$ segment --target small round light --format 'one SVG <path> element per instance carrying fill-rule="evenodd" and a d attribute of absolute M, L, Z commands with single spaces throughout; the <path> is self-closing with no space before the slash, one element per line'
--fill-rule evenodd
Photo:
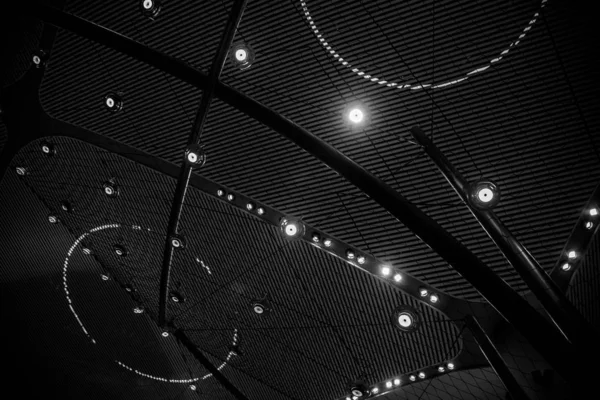
<path fill-rule="evenodd" d="M 392 383 L 391 381 L 387 381 L 385 385 L 386 385 L 386 388 L 392 388 Z"/>
<path fill-rule="evenodd" d="M 395 280 L 393 281 L 400 282 L 402 280 L 402 276 L 399 274 L 395 274 L 393 278 Z"/>
<path fill-rule="evenodd" d="M 481 202 L 486 203 L 487 203 L 493 200 L 494 196 L 494 194 L 492 190 L 488 188 L 482 188 L 477 194 L 478 197 Z"/>
<path fill-rule="evenodd" d="M 260 207 L 258 209 L 257 207 L 257 212 L 259 215 L 263 215 L 265 212 L 264 208 Z"/>
<path fill-rule="evenodd" d="M 381 274 L 385 276 L 389 275 L 391 273 L 391 269 L 388 267 L 382 267 L 381 270 Z"/>
<path fill-rule="evenodd" d="M 410 375 L 409 378 L 410 381 L 415 382 L 416 380 L 416 376 L 414 375 Z"/>
<path fill-rule="evenodd" d="M 296 225 L 292 223 L 289 224 L 285 226 L 285 233 L 289 236 L 294 236 L 298 231 L 298 229 Z"/>
<path fill-rule="evenodd" d="M 393 380 L 395 381 L 393 382 L 395 386 L 399 386 L 400 384 L 400 380 L 401 379 L 397 378 Z"/>
<path fill-rule="evenodd" d="M 351 260 L 355 258 L 355 255 L 353 251 L 351 250 L 347 250 L 346 253 L 346 257 Z"/>
<path fill-rule="evenodd" d="M 325 239 L 324 242 L 323 242 L 326 247 L 331 247 L 332 245 L 332 240 L 330 239 Z"/>
<path fill-rule="evenodd" d="M 445 371 L 445 370 L 444 366 L 439 366 L 438 368 L 438 372 L 440 373 L 444 373 Z"/>
<path fill-rule="evenodd" d="M 420 379 L 424 379 L 426 376 L 424 372 L 420 372 L 419 371 L 418 376 Z"/>
<path fill-rule="evenodd" d="M 377 394 L 379 391 L 380 390 L 376 387 L 374 387 L 371 389 L 371 393 L 373 394 Z"/>
<path fill-rule="evenodd" d="M 454 370 L 455 366 L 453 363 L 448 363 L 447 366 L 448 370 Z"/>
<path fill-rule="evenodd" d="M 585 224 L 585 228 L 589 230 L 591 230 L 592 229 L 594 225 L 593 222 L 589 221 L 588 220 Z"/>
<path fill-rule="evenodd" d="M 354 108 L 349 111 L 348 116 L 348 117 L 351 122 L 356 124 L 362 122 L 364 118 L 364 114 L 362 110 L 358 108 Z"/>
<path fill-rule="evenodd" d="M 111 186 L 105 186 L 104 191 L 106 195 L 111 196 L 115 193 L 114 188 Z"/>
<path fill-rule="evenodd" d="M 357 257 L 357 261 L 359 264 L 363 264 L 367 261 L 366 260 L 364 256 L 361 256 Z"/>
<path fill-rule="evenodd" d="M 39 56 L 38 55 L 34 55 L 32 59 L 33 59 L 33 63 L 36 65 L 40 65 L 41 64 L 41 60 Z"/>
<path fill-rule="evenodd" d="M 567 255 L 569 259 L 573 259 L 577 258 L 577 254 L 576 251 L 572 250 L 570 251 L 569 251 Z"/>
<path fill-rule="evenodd" d="M 430 302 L 433 303 L 437 303 L 439 299 L 438 295 L 436 294 L 432 294 L 430 297 Z"/>
<path fill-rule="evenodd" d="M 55 152 L 56 152 L 53 144 L 46 142 L 42 142 L 41 145 L 41 149 L 44 154 L 48 156 L 51 156 L 55 154 Z"/>
<path fill-rule="evenodd" d="M 244 62 L 247 59 L 248 55 L 247 51 L 244 48 L 240 48 L 235 51 L 235 56 L 236 60 L 240 62 Z"/>
<path fill-rule="evenodd" d="M 114 107 L 115 103 L 114 99 L 112 97 L 108 97 L 107 99 L 106 97 L 106 103 L 107 107 L 111 108 Z"/>
<path fill-rule="evenodd" d="M 143 308 L 137 307 L 136 306 L 133 310 L 135 314 L 142 314 L 144 312 Z"/>
<path fill-rule="evenodd" d="M 187 154 L 187 158 L 190 163 L 196 163 L 198 160 L 198 155 L 196 153 L 192 152 L 191 152 Z"/>
<path fill-rule="evenodd" d="M 592 208 L 589 210 L 589 214 L 592 216 L 594 216 L 598 215 L 598 209 L 594 208 Z"/>
<path fill-rule="evenodd" d="M 230 193 L 230 194 L 227 195 L 227 199 L 228 201 L 232 201 L 236 198 L 235 197 L 234 195 Z"/>
<path fill-rule="evenodd" d="M 262 314 L 264 313 L 264 309 L 262 305 L 257 305 L 259 304 L 255 305 L 253 309 L 256 314 Z"/>
<path fill-rule="evenodd" d="M 317 233 L 313 233 L 312 236 L 312 241 L 315 243 L 319 243 L 320 241 L 320 235 Z"/>
<path fill-rule="evenodd" d="M 568 263 L 564 263 L 561 267 L 561 268 L 563 271 L 567 271 L 571 269 L 571 265 Z"/>
<path fill-rule="evenodd" d="M 248 203 L 246 204 L 246 208 L 248 211 L 252 211 L 254 208 L 254 204 L 252 203 Z"/>
<path fill-rule="evenodd" d="M 143 3 L 143 8 L 147 10 L 151 10 L 154 5 L 154 2 L 151 0 L 144 0 Z"/>
<path fill-rule="evenodd" d="M 141 6 L 141 10 L 143 14 L 151 20 L 153 20 L 157 17 L 161 10 L 161 4 L 156 0 L 143 0 L 140 2 Z"/>
<path fill-rule="evenodd" d="M 108 110 L 112 112 L 116 112 L 120 111 L 123 107 L 123 100 L 120 94 L 119 94 L 115 92 L 111 92 L 104 97 L 104 102 L 105 106 Z"/>
<path fill-rule="evenodd" d="M 16 167 L 15 170 L 18 175 L 23 176 L 26 174 L 26 169 L 23 167 Z"/>
<path fill-rule="evenodd" d="M 58 223 L 58 217 L 57 217 L 54 215 L 49 215 L 48 217 L 48 221 L 53 224 Z"/>
<path fill-rule="evenodd" d="M 160 334 L 164 337 L 168 337 L 169 335 L 169 333 L 165 331 Z"/>
<path fill-rule="evenodd" d="M 280 231 L 287 240 L 296 240 L 300 238 L 304 235 L 305 230 L 304 225 L 300 220 L 296 219 L 289 219 L 284 217 L 280 221 Z"/>
<path fill-rule="evenodd" d="M 406 312 L 401 312 L 398 316 L 398 324 L 403 328 L 410 328 L 413 324 L 414 320 L 412 315 L 410 313 Z"/>
<path fill-rule="evenodd" d="M 184 244 L 183 243 L 182 239 L 178 237 L 175 237 L 171 239 L 171 243 L 174 248 L 182 248 Z"/>
<path fill-rule="evenodd" d="M 222 189 L 218 189 L 217 192 L 217 196 L 221 197 L 224 196 L 225 193 L 224 192 Z"/>
<path fill-rule="evenodd" d="M 420 288 L 419 291 L 419 293 L 421 297 L 425 297 L 428 296 L 429 292 L 426 288 Z"/>

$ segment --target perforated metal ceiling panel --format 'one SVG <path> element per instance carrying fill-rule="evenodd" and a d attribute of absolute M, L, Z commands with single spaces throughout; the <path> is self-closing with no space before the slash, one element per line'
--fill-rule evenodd
<path fill-rule="evenodd" d="M 546 268 L 551 268 L 585 198 L 598 179 L 597 131 L 599 122 L 592 110 L 587 76 L 579 68 L 585 60 L 555 5 L 533 1 L 516 4 L 425 3 L 421 4 L 377 2 L 355 4 L 308 1 L 313 20 L 335 51 L 371 75 L 390 81 L 408 80 L 441 82 L 476 69 L 509 48 L 500 61 L 462 82 L 431 91 L 392 88 L 355 74 L 321 45 L 308 22 L 300 1 L 250 2 L 236 38 L 252 44 L 257 58 L 252 68 L 240 72 L 227 63 L 224 80 L 311 130 L 385 180 L 433 216 L 517 289 L 525 287 L 422 152 L 406 138 L 411 125 L 420 124 L 469 179 L 488 178 L 499 183 L 503 198 L 497 213 Z M 478 299 L 478 294 L 404 227 L 321 164 L 249 118 L 218 101 L 213 105 L 204 137 L 209 161 L 202 173 L 277 208 L 295 214 L 453 294 Z M 54 116 L 123 141 L 168 160 L 179 161 L 200 92 L 161 73 L 69 33 L 60 32 L 55 44 L 52 59 L 40 93 L 45 110 Z M 82 2 L 70 3 L 67 9 L 200 66 L 207 67 L 226 13 L 221 1 L 206 3 L 167 3 L 154 23 L 144 19 L 134 5 L 123 3 L 90 7 Z M 349 132 L 340 118 L 345 105 L 356 98 L 366 102 L 372 113 L 372 122 L 364 131 Z M 100 101 L 110 90 L 123 90 L 126 102 L 121 115 L 107 115 Z M 179 19 L 196 23 L 173 24 Z"/>

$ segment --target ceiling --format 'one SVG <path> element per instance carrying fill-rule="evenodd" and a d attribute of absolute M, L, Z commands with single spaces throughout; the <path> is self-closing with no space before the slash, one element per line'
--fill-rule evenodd
<path fill-rule="evenodd" d="M 588 5 L 550 0 L 514 2 L 433 1 L 249 0 L 233 43 L 248 43 L 256 55 L 252 68 L 241 70 L 227 60 L 220 80 L 290 119 L 367 169 L 433 218 L 523 296 L 530 291 L 411 135 L 410 128 L 419 125 L 469 181 L 490 180 L 499 186 L 502 198 L 494 211 L 548 273 L 554 267 L 600 177 L 600 120 L 598 116 L 598 61 L 592 49 L 595 30 Z M 549 367 L 537 353 L 504 322 L 470 283 L 385 209 L 323 163 L 268 127 L 217 98 L 213 101 L 202 136 L 208 162 L 193 175 L 181 216 L 180 232 L 186 247 L 174 253 L 171 287 L 182 300 L 169 303 L 170 324 L 183 331 L 233 385 L 251 399 L 345 399 L 352 383 L 360 380 L 385 392 L 374 399 L 505 399 L 506 391 L 461 320 L 467 313 L 477 315 L 531 399 L 570 398 L 560 377 L 545 383 L 535 375 Z M 14 385 L 26 398 L 55 393 L 65 398 L 166 399 L 234 399 L 184 345 L 157 327 L 159 285 L 165 239 L 178 173 L 202 91 L 164 72 L 76 34 L 25 16 L 13 16 L 3 24 L 0 145 L 4 175 L 0 184 L 0 275 L 5 351 L 12 366 L 5 384 Z M 165 1 L 155 21 L 143 16 L 139 2 L 70 0 L 53 5 L 145 44 L 205 72 L 210 68 L 233 1 Z M 567 291 L 568 298 L 598 330 L 600 324 L 599 291 L 600 240 L 594 238 Z M 302 218 L 308 230 L 335 240 L 332 250 L 306 240 L 286 241 L 277 225 L 281 216 Z M 347 247 L 367 257 L 367 265 L 387 264 L 406 278 L 396 285 L 343 257 Z M 362 129 L 350 129 L 342 116 L 348 104 L 359 101 L 368 110 L 370 122 Z M 416 332 L 403 332 L 392 322 L 395 309 L 407 305 L 421 320 Z M 103 105 L 103 98 L 112 91 L 123 96 L 123 110 L 110 114 Z M 250 303 L 268 292 L 272 311 L 259 316 Z M 416 295 L 422 286 L 441 295 L 437 306 Z M 36 68 L 30 60 L 41 47 L 50 55 L 43 68 Z M 118 197 L 106 196 L 102 188 L 109 181 L 120 189 Z M 424 370 L 428 377 L 411 382 L 405 378 Z M 456 363 L 456 371 L 435 372 L 450 362 Z M 56 154 L 43 154 L 41 144 L 51 144 Z M 217 188 L 234 195 L 232 202 L 217 194 Z M 396 378 L 403 380 L 400 387 L 384 387 Z M 15 173 L 18 167 L 27 168 L 24 177 Z M 116 255 L 117 245 L 127 256 Z"/>

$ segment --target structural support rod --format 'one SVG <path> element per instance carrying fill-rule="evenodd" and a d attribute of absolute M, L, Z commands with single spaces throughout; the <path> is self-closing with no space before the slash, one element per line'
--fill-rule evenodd
<path fill-rule="evenodd" d="M 337 172 L 370 197 L 411 230 L 470 282 L 506 320 L 512 323 L 557 372 L 572 384 L 581 384 L 582 376 L 587 372 L 574 369 L 572 365 L 578 365 L 580 360 L 571 352 L 571 346 L 562 334 L 509 286 L 465 247 L 423 212 L 386 184 L 328 144 L 301 127 L 269 108 L 222 83 L 218 83 L 215 89 L 215 95 L 225 102 L 245 113 L 299 146 Z M 192 85 L 202 88 L 206 86 L 207 78 L 204 74 L 181 62 L 115 32 L 75 16 L 44 6 L 40 6 L 26 11 L 48 22 L 114 49 L 166 72 Z"/>
<path fill-rule="evenodd" d="M 188 141 L 188 147 L 199 143 L 217 84 L 238 26 L 246 6 L 247 0 L 235 0 L 223 33 L 206 82 Z M 192 170 L 192 165 L 185 161 L 185 155 L 178 179 L 169 219 L 162 264 L 159 297 L 159 309 L 158 322 L 159 326 L 164 327 L 166 323 L 166 317 L 170 276 L 173 257 L 175 248 L 172 244 L 172 239 L 178 232 L 180 218 Z"/>
<path fill-rule="evenodd" d="M 471 212 L 496 245 L 535 295 L 558 327 L 564 334 L 582 353 L 587 349 L 593 348 L 597 340 L 593 328 L 583 317 L 525 247 L 520 243 L 502 223 L 491 209 L 480 209 L 473 205 L 470 199 L 470 188 L 466 180 L 419 127 L 412 127 L 411 132 L 416 141 L 423 146 L 424 150 L 436 165 L 442 174 L 465 203 Z"/>
<path fill-rule="evenodd" d="M 478 344 L 482 352 L 510 395 L 513 400 L 530 400 L 524 390 L 512 374 L 494 345 L 477 320 L 471 315 L 467 315 L 465 319 L 465 323 L 468 329 L 470 330 Z"/>
<path fill-rule="evenodd" d="M 175 330 L 174 335 L 214 377 L 218 382 L 238 400 L 249 400 L 246 396 L 229 381 L 220 371 L 220 370 L 211 363 L 193 341 L 181 330 Z"/>

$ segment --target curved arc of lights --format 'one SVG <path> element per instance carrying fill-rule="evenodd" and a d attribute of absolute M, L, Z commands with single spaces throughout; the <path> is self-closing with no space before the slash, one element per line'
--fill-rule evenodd
<path fill-rule="evenodd" d="M 490 60 L 483 66 L 474 69 L 460 77 L 437 84 L 431 83 L 402 84 L 378 78 L 355 66 L 341 56 L 327 41 L 323 35 L 319 30 L 311 15 L 307 5 L 307 0 L 299 0 L 303 10 L 305 18 L 320 43 L 325 49 L 329 53 L 339 62 L 358 76 L 369 80 L 374 83 L 397 89 L 403 89 L 416 90 L 428 88 L 434 89 L 448 87 L 466 80 L 472 76 L 480 73 L 488 69 L 494 64 L 498 62 L 509 53 L 511 49 L 515 48 L 531 29 L 535 24 L 540 15 L 541 10 L 546 4 L 548 0 L 541 0 L 540 8 L 521 32 L 517 39 L 513 41 L 494 58 Z"/>
<path fill-rule="evenodd" d="M 67 279 L 67 275 L 69 260 L 77 246 L 89 235 L 102 230 L 109 229 L 114 229 L 124 227 L 119 224 L 106 224 L 91 229 L 77 238 L 68 251 L 63 266 L 62 276 L 63 280 L 63 288 L 70 310 L 84 333 L 90 340 L 94 344 L 98 344 L 88 331 L 75 310 L 68 287 Z M 115 363 L 122 367 L 143 377 L 158 381 L 170 383 L 192 383 L 200 380 L 204 380 L 212 376 L 212 372 L 201 377 L 182 379 L 165 378 L 145 373 L 129 366 L 118 360 L 114 360 Z M 236 352 L 230 351 L 225 360 L 217 369 L 220 371 L 227 365 L 227 363 Z M 232 346 L 236 345 L 238 341 L 238 330 L 234 328 L 234 332 Z M 143 230 L 140 226 L 134 225 L 129 228 L 136 230 Z M 146 231 L 151 231 L 148 227 Z"/>

